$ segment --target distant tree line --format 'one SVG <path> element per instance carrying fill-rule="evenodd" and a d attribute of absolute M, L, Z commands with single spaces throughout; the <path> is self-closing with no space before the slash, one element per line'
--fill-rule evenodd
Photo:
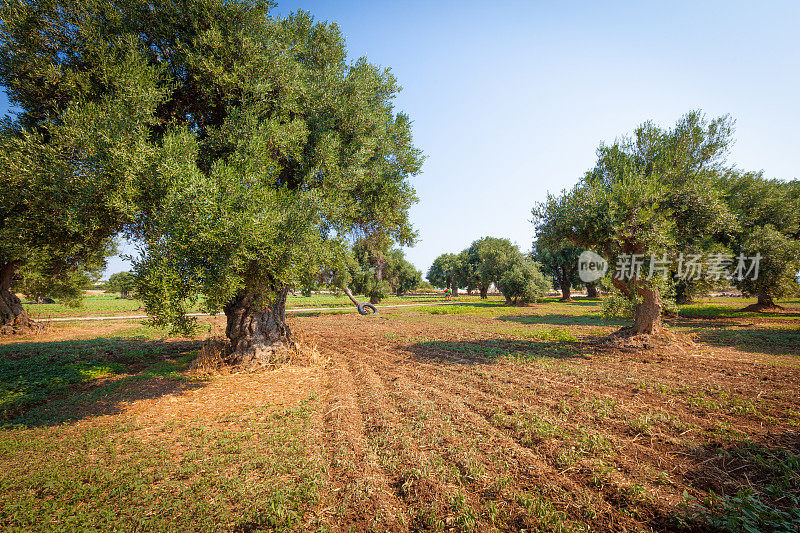
<path fill-rule="evenodd" d="M 528 255 L 523 254 L 518 247 L 505 238 L 484 237 L 473 242 L 469 247 L 457 254 L 446 253 L 437 257 L 429 269 L 426 276 L 428 280 L 434 287 L 450 289 L 456 297 L 460 288 L 464 288 L 470 294 L 477 289 L 481 298 L 486 298 L 492 285 L 499 289 L 509 303 L 526 303 L 544 295 L 550 284 L 542 273 L 538 264 Z"/>

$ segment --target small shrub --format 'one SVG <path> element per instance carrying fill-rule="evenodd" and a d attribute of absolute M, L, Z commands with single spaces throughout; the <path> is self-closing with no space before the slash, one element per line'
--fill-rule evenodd
<path fill-rule="evenodd" d="M 549 288 L 550 283 L 541 272 L 535 262 L 526 260 L 516 264 L 502 275 L 499 285 L 499 288 L 509 303 L 528 303 L 542 297 Z"/>

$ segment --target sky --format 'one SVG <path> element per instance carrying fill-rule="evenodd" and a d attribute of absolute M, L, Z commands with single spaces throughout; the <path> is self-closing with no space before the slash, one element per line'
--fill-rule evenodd
<path fill-rule="evenodd" d="M 424 274 L 439 253 L 460 251 L 476 239 L 487 235 L 510 238 L 525 252 L 533 242 L 530 208 L 548 194 L 573 185 L 594 162 L 597 145 L 628 133 L 647 119 L 667 128 L 689 110 L 702 109 L 710 118 L 729 113 L 736 121 L 736 142 L 727 161 L 744 170 L 763 170 L 766 176 L 787 179 L 800 178 L 800 98 L 800 2 L 613 2 L 472 2 L 413 2 L 279 0 L 274 14 L 285 15 L 302 8 L 318 19 L 339 23 L 353 60 L 365 55 L 371 63 L 391 68 L 403 88 L 395 106 L 412 118 L 415 145 L 427 155 L 422 173 L 412 179 L 420 200 L 410 211 L 420 239 L 405 255 Z M 124 261 L 114 258 L 105 275 L 128 268 Z"/>

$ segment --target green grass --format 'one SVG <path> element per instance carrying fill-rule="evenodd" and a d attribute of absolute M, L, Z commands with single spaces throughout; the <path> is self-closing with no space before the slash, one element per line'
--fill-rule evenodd
<path fill-rule="evenodd" d="M 472 307 L 455 304 L 453 305 L 448 305 L 432 306 L 419 309 L 419 312 L 434 315 L 459 315 L 475 313 L 476 309 Z"/>
<path fill-rule="evenodd" d="M 79 307 L 70 307 L 62 303 L 57 302 L 53 304 L 38 304 L 24 303 L 26 310 L 35 318 L 83 317 L 88 316 L 110 316 L 144 314 L 142 301 L 120 298 L 114 294 L 104 294 L 100 295 L 86 295 Z"/>
<path fill-rule="evenodd" d="M 61 427 L 0 432 L 0 466 L 4 474 L 0 479 L 0 523 L 4 529 L 32 530 L 161 531 L 174 530 L 178 523 L 197 531 L 228 530 L 304 530 L 306 513 L 319 499 L 319 474 L 305 456 L 304 437 L 316 400 L 312 397 L 293 408 L 263 407 L 244 413 L 236 421 L 246 429 L 226 429 L 224 420 L 164 425 L 156 435 L 141 434 L 136 426 L 128 424 L 77 431 Z"/>
<path fill-rule="evenodd" d="M 711 491 L 709 496 L 698 500 L 687 497 L 688 519 L 706 524 L 717 531 L 732 532 L 749 531 L 794 532 L 800 528 L 800 499 L 797 495 L 800 490 L 800 455 L 786 449 L 769 447 L 750 440 L 744 440 L 735 445 L 721 448 L 717 453 L 720 459 L 731 465 L 731 474 L 735 476 L 743 470 L 734 465 L 744 465 L 748 467 L 742 479 L 749 488 L 752 481 L 761 481 L 764 486 L 760 493 L 750 488 L 739 489 L 735 494 L 718 495 Z M 766 496 L 773 501 L 781 502 L 780 506 L 771 505 L 764 502 Z"/>
<path fill-rule="evenodd" d="M 752 298 L 742 298 L 717 297 L 702 299 L 693 303 L 679 306 L 679 316 L 690 318 L 765 318 L 789 320 L 796 320 L 800 317 L 795 313 L 753 312 L 744 312 L 740 310 L 757 301 Z M 797 300 L 785 300 L 777 303 L 791 305 L 797 305 Z"/>

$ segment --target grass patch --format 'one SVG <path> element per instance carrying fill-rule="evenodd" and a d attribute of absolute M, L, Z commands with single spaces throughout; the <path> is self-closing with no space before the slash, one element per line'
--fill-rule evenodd
<path fill-rule="evenodd" d="M 268 407 L 252 410 L 237 419 L 245 430 L 226 429 L 217 424 L 188 423 L 152 428 L 156 437 L 141 436 L 131 425 L 75 431 L 60 427 L 0 432 L 0 463 L 5 474 L 0 480 L 0 520 L 6 528 L 77 530 L 173 530 L 177 524 L 190 524 L 193 530 L 304 529 L 306 512 L 319 500 L 317 473 L 304 455 L 303 437 L 316 401 L 310 398 L 291 409 Z"/>
<path fill-rule="evenodd" d="M 419 312 L 435 315 L 461 315 L 473 313 L 474 309 L 466 306 L 458 305 L 443 305 L 439 306 L 430 306 L 419 309 Z"/>

